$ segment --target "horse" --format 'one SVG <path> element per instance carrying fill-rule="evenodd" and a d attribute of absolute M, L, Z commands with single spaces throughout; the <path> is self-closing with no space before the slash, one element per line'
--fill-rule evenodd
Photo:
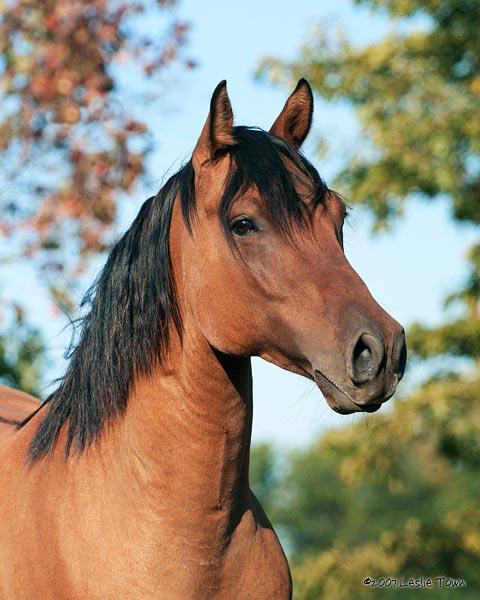
<path fill-rule="evenodd" d="M 0 595 L 3 600 L 232 600 L 286 600 L 292 597 L 291 577 L 286 557 L 269 521 L 249 486 L 249 458 L 252 424 L 252 355 L 315 381 L 330 407 L 338 413 L 373 412 L 392 396 L 405 368 L 406 355 L 404 329 L 378 305 L 344 255 L 342 230 L 346 207 L 340 195 L 331 190 L 299 150 L 311 127 L 314 99 L 308 82 L 301 79 L 269 131 L 233 124 L 233 113 L 224 80 L 212 94 L 208 116 L 190 160 L 144 203 L 130 228 L 114 246 L 101 273 L 86 296 L 80 332 L 59 385 L 43 404 L 23 392 L 0 388 Z"/>

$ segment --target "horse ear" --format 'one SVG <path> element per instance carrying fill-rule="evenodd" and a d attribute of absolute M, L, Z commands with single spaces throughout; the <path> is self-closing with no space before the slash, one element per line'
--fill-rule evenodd
<path fill-rule="evenodd" d="M 298 83 L 295 89 L 288 99 L 279 115 L 270 130 L 270 133 L 285 140 L 297 149 L 301 147 L 311 127 L 313 111 L 313 96 L 311 88 L 308 82 L 303 77 Z"/>
<path fill-rule="evenodd" d="M 217 152 L 230 146 L 234 145 L 235 141 L 233 135 L 233 114 L 230 101 L 228 96 L 225 79 L 218 84 L 213 93 L 210 105 L 210 111 L 192 156 L 194 167 L 199 167 L 205 162 L 213 159 Z"/>

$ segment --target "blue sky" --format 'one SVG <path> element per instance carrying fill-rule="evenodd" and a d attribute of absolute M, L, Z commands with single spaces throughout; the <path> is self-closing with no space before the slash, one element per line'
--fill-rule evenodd
<path fill-rule="evenodd" d="M 173 70 L 169 94 L 141 109 L 157 140 L 157 148 L 150 163 L 153 183 L 143 187 L 123 205 L 117 232 L 121 233 L 129 224 L 145 199 L 159 188 L 166 172 L 177 168 L 191 152 L 206 116 L 212 91 L 220 80 L 226 79 L 237 123 L 269 128 L 290 92 L 254 80 L 253 73 L 260 59 L 268 55 L 292 60 L 317 24 L 325 28 L 342 27 L 358 45 L 379 39 L 393 28 L 386 18 L 376 16 L 346 0 L 328 1 L 299 0 L 295 3 L 245 0 L 241 3 L 213 1 L 207 3 L 186 0 L 179 5 L 180 16 L 192 24 L 189 52 L 200 64 L 193 72 Z M 442 317 L 442 297 L 460 281 L 463 273 L 463 257 L 468 244 L 473 238 L 473 230 L 453 228 L 445 201 L 428 204 L 413 202 L 402 219 L 390 234 L 374 237 L 370 234 L 368 217 L 356 208 L 345 231 L 345 244 L 348 257 L 380 303 L 405 325 L 417 320 L 435 323 Z M 364 427 L 365 416 L 340 417 L 329 410 L 314 384 L 255 358 L 254 363 L 254 441 L 269 440 L 280 446 L 306 444 L 326 427 L 353 422 Z M 7 272 L 6 291 L 9 296 L 22 296 L 34 319 L 45 332 L 53 362 L 52 377 L 60 374 L 64 365 L 61 356 L 69 337 L 68 331 L 60 333 L 65 321 L 53 316 L 45 290 L 34 281 L 28 266 L 19 266 Z M 339 152 L 358 135 L 358 128 L 351 110 L 317 101 L 313 130 L 304 150 L 328 182 L 340 166 L 335 153 L 322 163 L 315 158 L 314 149 L 320 137 L 334 138 Z M 102 262 L 97 260 L 85 282 L 85 289 Z"/>

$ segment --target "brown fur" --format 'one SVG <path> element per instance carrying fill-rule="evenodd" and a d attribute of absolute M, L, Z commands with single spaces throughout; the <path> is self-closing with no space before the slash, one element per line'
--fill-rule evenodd
<path fill-rule="evenodd" d="M 40 406 L 39 400 L 27 393 L 1 385 L 0 386 L 0 405 L 1 409 L 0 416 L 0 432 L 3 430 L 8 431 L 13 427 L 19 425 L 30 414 Z"/>

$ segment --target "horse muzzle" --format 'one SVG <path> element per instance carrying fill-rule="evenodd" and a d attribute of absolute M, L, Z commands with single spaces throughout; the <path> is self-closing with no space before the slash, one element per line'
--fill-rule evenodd
<path fill-rule="evenodd" d="M 343 414 L 350 414 L 354 412 L 376 412 L 384 402 L 388 401 L 393 395 L 399 382 L 403 376 L 406 364 L 406 347 L 404 331 L 401 327 L 395 334 L 388 350 L 381 337 L 371 332 L 363 332 L 355 338 L 351 346 L 346 367 L 346 381 L 342 384 L 319 369 L 314 369 L 314 379 L 330 407 L 336 412 Z"/>

